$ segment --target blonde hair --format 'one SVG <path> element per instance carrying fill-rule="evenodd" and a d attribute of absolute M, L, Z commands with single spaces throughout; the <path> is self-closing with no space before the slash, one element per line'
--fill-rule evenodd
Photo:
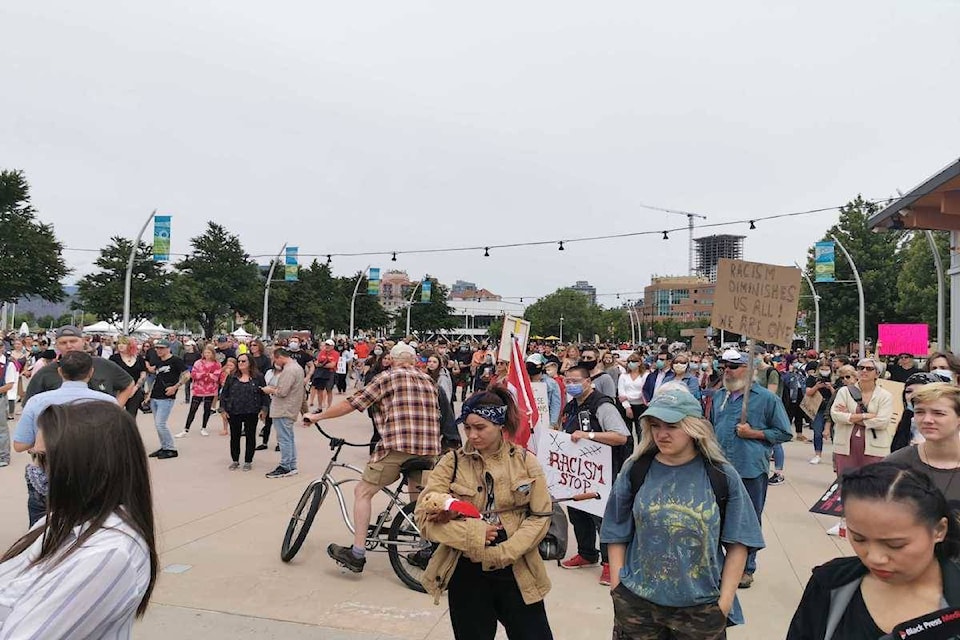
<path fill-rule="evenodd" d="M 921 404 L 931 403 L 941 399 L 947 399 L 952 401 L 955 413 L 960 417 L 960 386 L 944 382 L 926 384 L 920 387 L 912 394 L 911 400 L 915 407 Z"/>
<path fill-rule="evenodd" d="M 697 450 L 708 462 L 717 465 L 728 462 L 717 440 L 713 426 L 709 421 L 701 416 L 685 416 L 678 423 L 672 423 L 692 439 Z M 648 452 L 659 450 L 653 437 L 650 417 L 645 416 L 640 419 L 641 434 L 640 441 L 630 459 L 636 460 Z M 679 391 L 689 394 L 689 390 L 681 383 L 672 381 L 661 386 L 654 395 L 654 397 L 661 392 L 675 388 Z"/>

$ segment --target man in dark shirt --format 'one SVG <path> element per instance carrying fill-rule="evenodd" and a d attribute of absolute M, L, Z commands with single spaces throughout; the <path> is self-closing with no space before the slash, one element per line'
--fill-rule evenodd
<path fill-rule="evenodd" d="M 170 349 L 170 343 L 166 340 L 159 340 L 154 344 L 158 358 L 154 373 L 155 381 L 150 396 L 150 404 L 160 442 L 160 449 L 148 455 L 161 459 L 178 457 L 172 434 L 167 426 L 167 422 L 174 405 L 176 395 L 182 383 L 182 377 L 187 372 L 187 368 L 181 359 L 171 354 Z"/>
<path fill-rule="evenodd" d="M 135 391 L 136 387 L 132 378 L 115 363 L 99 357 L 93 357 L 93 375 L 87 382 L 90 389 L 115 396 L 119 405 L 123 406 Z M 23 403 L 25 406 L 30 397 L 39 393 L 59 389 L 63 381 L 59 369 L 59 362 L 55 361 L 50 365 L 40 368 L 31 378 L 24 395 Z M 56 347 L 60 354 L 75 351 L 84 351 L 84 344 L 82 333 L 77 326 L 68 325 L 59 328 L 56 333 Z"/>
<path fill-rule="evenodd" d="M 217 339 L 217 343 L 215 351 L 216 358 L 221 365 L 224 365 L 229 358 L 236 358 L 237 355 L 236 350 L 232 345 L 226 336 L 219 336 Z"/>
<path fill-rule="evenodd" d="M 898 355 L 897 362 L 889 365 L 888 368 L 891 380 L 898 382 L 905 383 L 910 376 L 921 371 L 917 366 L 912 355 L 908 353 L 902 353 Z"/>

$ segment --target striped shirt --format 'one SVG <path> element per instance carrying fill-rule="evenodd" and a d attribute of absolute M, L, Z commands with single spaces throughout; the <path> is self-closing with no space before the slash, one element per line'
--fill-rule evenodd
<path fill-rule="evenodd" d="M 149 585 L 150 575 L 149 553 L 145 541 L 116 515 L 110 515 L 102 528 L 58 565 L 50 567 L 48 562 L 28 568 L 31 560 L 39 555 L 43 538 L 39 537 L 27 550 L 0 565 L 0 639 L 35 640 L 80 639 L 130 639 L 136 611 Z M 43 518 L 34 527 L 42 527 L 46 523 Z M 79 535 L 79 526 L 74 535 Z"/>
<path fill-rule="evenodd" d="M 389 451 L 397 451 L 420 456 L 435 456 L 440 454 L 440 418 L 437 388 L 429 375 L 412 367 L 396 366 L 379 374 L 359 393 L 347 399 L 357 411 L 371 410 L 371 417 L 382 437 L 370 461 L 375 462 L 385 457 Z"/>

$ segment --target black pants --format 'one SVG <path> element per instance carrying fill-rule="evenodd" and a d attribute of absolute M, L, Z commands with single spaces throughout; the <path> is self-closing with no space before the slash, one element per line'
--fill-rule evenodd
<path fill-rule="evenodd" d="M 230 432 L 230 447 L 231 457 L 234 462 L 238 462 L 240 453 L 240 441 L 242 435 L 245 439 L 245 451 L 244 462 L 251 463 L 255 453 L 258 418 L 258 413 L 252 413 L 250 414 L 230 414 L 229 420 Z"/>
<path fill-rule="evenodd" d="M 191 397 L 192 379 L 188 378 L 184 384 L 185 396 L 185 402 L 188 403 L 191 401 Z"/>
<path fill-rule="evenodd" d="M 124 407 L 127 412 L 132 416 L 135 422 L 144 399 L 144 393 L 142 389 L 138 388 L 134 394 L 128 399 Z"/>
<path fill-rule="evenodd" d="M 375 422 L 373 420 L 373 416 L 371 410 L 368 409 L 368 415 L 371 419 L 373 426 L 373 431 L 371 439 L 369 445 L 369 450 L 371 456 L 375 449 L 377 444 L 382 440 L 382 436 L 379 432 Z"/>
<path fill-rule="evenodd" d="M 202 428 L 206 429 L 212 412 L 212 404 L 214 397 L 210 396 L 201 397 L 197 396 L 193 396 L 191 400 L 190 407 L 185 426 L 185 430 L 189 431 L 196 414 L 201 403 L 203 404 Z"/>
<path fill-rule="evenodd" d="M 578 548 L 578 554 L 587 561 L 596 562 L 599 556 L 604 564 L 608 562 L 607 545 L 601 542 L 599 553 L 596 546 L 598 533 L 600 529 L 602 521 L 601 517 L 573 508 L 567 508 L 569 522 L 573 526 Z"/>
<path fill-rule="evenodd" d="M 799 402 L 795 403 L 790 403 L 786 407 L 789 418 L 793 421 L 795 431 L 798 435 L 803 433 L 803 425 L 806 418 L 806 415 L 801 408 Z"/>
<path fill-rule="evenodd" d="M 496 634 L 498 621 L 503 625 L 510 640 L 553 640 L 543 601 L 528 605 L 524 601 L 514 576 L 512 567 L 490 572 L 483 572 L 480 564 L 461 558 L 450 581 L 448 603 L 455 640 L 493 640 Z"/>
<path fill-rule="evenodd" d="M 339 393 L 345 393 L 347 386 L 347 374 L 343 373 L 337 373 L 335 379 L 335 384 L 337 389 Z"/>

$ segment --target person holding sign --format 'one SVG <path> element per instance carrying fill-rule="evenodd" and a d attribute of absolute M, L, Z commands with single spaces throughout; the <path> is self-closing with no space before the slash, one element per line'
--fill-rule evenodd
<path fill-rule="evenodd" d="M 769 462 L 774 444 L 786 442 L 792 439 L 789 419 L 781 399 L 757 383 L 749 380 L 748 357 L 735 349 L 728 349 L 721 355 L 721 363 L 724 367 L 723 388 L 714 395 L 711 411 L 711 418 L 719 444 L 727 458 L 739 474 L 752 501 L 759 523 L 764 507 L 768 484 Z M 740 584 L 740 588 L 750 588 L 756 569 L 756 550 L 751 548 Z"/>
<path fill-rule="evenodd" d="M 614 447 L 612 469 L 614 476 L 618 473 L 623 462 L 633 447 L 624 447 L 631 439 L 630 433 L 613 399 L 594 390 L 590 370 L 582 366 L 574 366 L 567 370 L 565 377 L 566 392 L 573 398 L 565 407 L 561 419 L 562 429 L 571 435 L 573 443 L 584 438 L 602 445 Z M 568 518 L 574 529 L 578 550 L 576 555 L 560 564 L 565 569 L 576 569 L 596 565 L 598 561 L 602 561 L 600 585 L 610 585 L 610 569 L 605 545 L 601 543 L 599 553 L 596 546 L 598 533 L 603 522 L 599 516 L 571 507 L 568 511 Z"/>
<path fill-rule="evenodd" d="M 460 419 L 467 440 L 463 447 L 444 455 L 431 473 L 416 506 L 415 517 L 425 539 L 438 543 L 421 581 L 438 604 L 442 591 L 449 589 L 448 602 L 454 637 L 458 640 L 494 640 L 498 621 L 505 627 L 508 638 L 518 640 L 553 640 L 543 601 L 551 585 L 537 547 L 551 525 L 552 505 L 544 474 L 536 456 L 510 442 L 520 425 L 519 409 L 507 388 L 494 387 L 474 394 L 464 403 Z"/>
<path fill-rule="evenodd" d="M 751 500 L 735 468 L 727 462 L 698 402 L 680 382 L 663 385 L 641 417 L 641 442 L 617 478 L 607 504 L 601 534 L 610 555 L 615 638 L 682 638 L 691 640 L 723 638 L 727 625 L 744 623 L 736 593 L 750 549 L 763 548 L 764 542 Z"/>
<path fill-rule="evenodd" d="M 957 512 L 950 508 L 943 494 L 926 474 L 887 461 L 846 472 L 841 481 L 844 512 L 850 541 L 856 556 L 835 559 L 814 569 L 788 630 L 786 640 L 876 640 L 903 622 L 946 607 L 960 605 L 960 529 Z"/>

